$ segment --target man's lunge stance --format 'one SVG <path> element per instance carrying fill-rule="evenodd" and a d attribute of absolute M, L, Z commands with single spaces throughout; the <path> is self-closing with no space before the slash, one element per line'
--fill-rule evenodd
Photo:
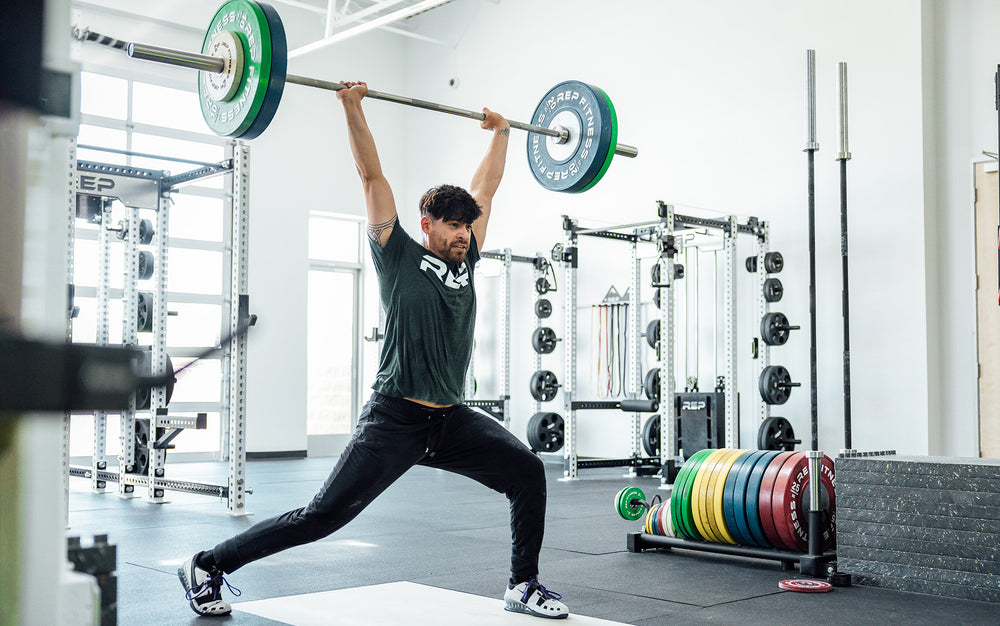
<path fill-rule="evenodd" d="M 354 434 L 322 488 L 307 506 L 264 521 L 208 550 L 197 553 L 178 570 L 192 608 L 202 615 L 228 614 L 232 607 L 220 597 L 224 577 L 246 564 L 285 549 L 320 539 L 343 527 L 414 464 L 460 473 L 506 495 L 510 503 L 512 539 L 511 577 L 504 593 L 505 609 L 548 618 L 564 618 L 569 614 L 559 595 L 547 590 L 537 581 L 539 553 L 543 539 L 546 493 L 543 463 L 502 425 L 462 404 L 465 375 L 471 358 L 476 307 L 474 271 L 485 236 L 492 200 L 503 175 L 510 125 L 499 115 L 486 109 L 482 128 L 494 132 L 488 151 L 475 173 L 469 191 L 446 184 L 431 189 L 420 199 L 422 246 L 400 227 L 391 188 L 383 175 L 377 151 L 360 103 L 368 90 L 364 83 L 345 83 L 350 87 L 336 92 L 345 110 L 350 145 L 364 188 L 371 251 L 379 281 L 381 302 L 386 314 L 385 335 L 372 395 L 363 409 Z"/>

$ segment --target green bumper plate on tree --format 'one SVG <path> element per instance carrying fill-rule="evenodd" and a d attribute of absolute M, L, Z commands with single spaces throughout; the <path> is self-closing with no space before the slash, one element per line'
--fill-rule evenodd
<path fill-rule="evenodd" d="M 212 42 L 221 31 L 229 31 L 235 36 L 242 48 L 242 73 L 236 79 L 240 83 L 234 94 L 227 100 L 216 100 L 207 88 L 203 80 L 199 80 L 199 97 L 202 113 L 207 125 L 217 135 L 237 138 L 250 139 L 257 137 L 267 128 L 279 105 L 284 86 L 287 66 L 287 45 L 283 26 L 277 12 L 269 5 L 248 0 L 230 0 L 222 5 L 215 14 L 206 33 L 202 47 L 202 54 L 212 53 Z"/>

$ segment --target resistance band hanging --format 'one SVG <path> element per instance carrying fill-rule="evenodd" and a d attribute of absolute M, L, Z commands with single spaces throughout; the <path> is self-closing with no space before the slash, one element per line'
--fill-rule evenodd
<path fill-rule="evenodd" d="M 628 314 L 628 303 L 614 303 L 610 304 L 591 305 L 591 349 L 593 366 L 592 385 L 595 395 L 600 398 L 618 397 L 624 394 L 627 345 L 627 327 L 622 321 Z"/>

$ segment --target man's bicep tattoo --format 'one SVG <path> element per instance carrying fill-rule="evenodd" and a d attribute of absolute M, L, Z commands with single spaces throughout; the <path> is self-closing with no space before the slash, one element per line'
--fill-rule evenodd
<path fill-rule="evenodd" d="M 381 237 L 386 231 L 391 230 L 398 220 L 398 216 L 394 215 L 388 220 L 379 224 L 369 224 L 367 228 L 367 233 L 369 238 L 376 243 L 381 243 Z"/>

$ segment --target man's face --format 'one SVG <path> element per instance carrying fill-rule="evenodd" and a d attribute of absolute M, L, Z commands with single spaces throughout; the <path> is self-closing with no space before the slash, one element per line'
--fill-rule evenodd
<path fill-rule="evenodd" d="M 467 253 L 471 240 L 471 225 L 457 220 L 445 220 L 437 219 L 424 215 L 421 219 L 421 227 L 425 235 L 426 247 L 440 257 L 452 263 L 459 263 L 463 261 Z"/>

